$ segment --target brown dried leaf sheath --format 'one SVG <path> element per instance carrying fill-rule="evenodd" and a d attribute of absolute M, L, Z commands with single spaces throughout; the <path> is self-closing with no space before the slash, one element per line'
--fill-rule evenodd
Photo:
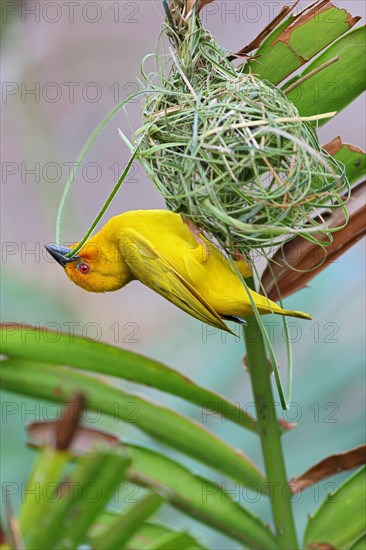
<path fill-rule="evenodd" d="M 99 446 L 104 446 L 113 447 L 120 444 L 118 437 L 112 435 L 102 431 L 79 426 L 75 428 L 72 440 L 67 450 L 70 454 L 78 456 L 90 452 Z M 34 422 L 27 425 L 28 445 L 32 447 L 43 447 L 49 444 L 55 436 L 58 430 L 57 421 L 51 421 L 47 422 L 44 421 L 40 422 Z"/>
<path fill-rule="evenodd" d="M 360 446 L 345 452 L 329 456 L 318 463 L 308 470 L 298 478 L 293 478 L 289 483 L 292 493 L 296 494 L 302 491 L 306 488 L 316 483 L 325 478 L 341 472 L 347 470 L 353 469 L 366 463 L 366 445 L 362 445 Z"/>
<path fill-rule="evenodd" d="M 314 277 L 339 257 L 366 234 L 365 220 L 366 208 L 365 200 L 366 180 L 353 188 L 351 198 L 347 204 L 347 208 L 349 215 L 349 221 L 347 226 L 341 230 L 333 234 L 333 242 L 324 251 L 319 246 L 300 237 L 295 238 L 276 251 L 270 262 L 271 269 L 267 266 L 262 276 L 261 282 L 269 298 L 275 301 L 279 299 L 274 277 L 279 289 L 281 298 L 288 296 L 304 287 Z M 342 209 L 337 209 L 333 216 L 331 226 L 340 226 L 344 221 L 344 214 Z M 326 260 L 322 261 L 326 255 Z M 300 272 L 295 270 L 305 270 Z"/>
<path fill-rule="evenodd" d="M 198 0 L 187 0 L 186 5 L 186 10 L 188 14 L 194 7 L 197 1 Z M 200 10 L 207 5 L 211 3 L 216 0 L 200 0 L 198 8 L 200 12 Z"/>
<path fill-rule="evenodd" d="M 0 525 L 0 543 L 1 545 L 6 544 L 7 541 L 6 540 L 5 533 L 1 524 Z"/>
<path fill-rule="evenodd" d="M 53 439 L 55 448 L 59 450 L 67 450 L 77 430 L 78 426 L 85 404 L 85 397 L 81 394 L 77 394 L 67 402 L 60 418 L 54 423 L 54 437 Z M 50 445 L 52 440 L 48 441 Z"/>

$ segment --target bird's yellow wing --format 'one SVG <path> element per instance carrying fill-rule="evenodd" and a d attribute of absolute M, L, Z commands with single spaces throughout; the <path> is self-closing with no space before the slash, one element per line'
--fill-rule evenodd
<path fill-rule="evenodd" d="M 164 256 L 144 237 L 139 233 L 131 229 L 124 231 L 125 251 L 128 247 L 129 253 L 124 255 L 124 259 L 132 273 L 137 279 L 150 288 L 187 313 L 203 322 L 231 333 L 233 333 L 217 313 L 200 294 L 175 268 L 168 259 Z"/>

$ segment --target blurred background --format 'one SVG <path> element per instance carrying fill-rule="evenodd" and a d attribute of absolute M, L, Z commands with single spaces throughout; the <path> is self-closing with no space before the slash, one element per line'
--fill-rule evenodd
<path fill-rule="evenodd" d="M 137 282 L 116 293 L 97 295 L 87 293 L 69 282 L 60 267 L 45 255 L 44 244 L 55 240 L 55 225 L 58 206 L 69 171 L 85 141 L 102 118 L 120 101 L 137 89 L 142 57 L 153 51 L 163 16 L 159 0 L 56 2 L 41 1 L 12 2 L 2 2 L 2 145 L 2 320 L 41 325 L 112 343 L 160 360 L 245 407 L 252 402 L 249 380 L 242 363 L 244 352 L 242 338 L 223 334 L 191 318 Z M 283 437 L 289 476 L 297 475 L 328 454 L 359 445 L 364 439 L 363 409 L 364 389 L 364 242 L 360 242 L 313 280 L 310 286 L 285 301 L 286 308 L 307 311 L 313 315 L 313 322 L 299 321 L 292 329 L 294 361 L 294 402 L 285 419 L 299 423 L 297 429 Z M 81 238 L 113 186 L 129 157 L 129 152 L 117 134 L 120 127 L 129 137 L 139 127 L 141 102 L 136 100 L 114 118 L 94 145 L 76 179 L 66 211 L 63 227 L 63 242 L 74 242 Z M 27 478 L 35 453 L 25 447 L 25 422 L 56 417 L 60 408 L 2 392 L 3 423 L 1 432 L 2 452 L 1 465 L 2 481 L 21 483 Z M 251 40 L 282 7 L 283 2 L 217 1 L 204 9 L 203 21 L 223 45 L 235 51 Z M 205 419 L 199 409 L 145 388 L 144 393 L 200 421 L 236 447 L 240 448 L 261 466 L 262 462 L 258 441 L 253 435 L 211 416 Z M 131 209 L 165 208 L 139 164 L 135 164 L 106 217 Z M 364 123 L 365 117 L 364 97 L 359 99 L 319 131 L 322 144 L 340 134 L 345 142 L 365 147 Z M 158 520 L 189 529 L 209 548 L 239 548 L 236 544 L 175 511 L 164 510 Z M 196 471 L 213 476 L 240 501 L 270 522 L 268 504 L 189 460 L 168 450 L 176 459 L 188 464 Z M 295 508 L 299 529 L 303 528 L 307 514 L 316 509 L 325 494 L 342 482 L 341 475 L 298 496 Z M 99 424 L 121 435 L 158 447 L 130 425 L 97 419 Z M 279 355 L 284 357 L 285 343 L 279 319 L 267 317 Z M 355 15 L 365 16 L 364 1 L 348 0 L 338 3 Z M 19 491 L 14 496 L 14 507 L 21 501 Z M 142 392 L 126 382 L 122 387 Z M 300 2 L 295 11 L 305 8 L 307 2 Z"/>

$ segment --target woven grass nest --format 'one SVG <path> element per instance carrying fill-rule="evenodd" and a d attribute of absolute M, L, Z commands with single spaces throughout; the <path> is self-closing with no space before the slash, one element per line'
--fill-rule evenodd
<path fill-rule="evenodd" d="M 315 217 L 324 206 L 329 211 L 343 204 L 340 196 L 347 184 L 344 168 L 322 149 L 312 125 L 300 118 L 297 109 L 278 88 L 240 69 L 236 70 L 227 57 L 227 53 L 203 27 L 197 16 L 193 16 L 177 33 L 169 23 L 164 29 L 175 49 L 169 47 L 169 53 L 157 54 L 157 73 L 144 75 L 148 82 L 148 95 L 142 112 L 144 124 L 137 134 L 141 140 L 139 158 L 158 191 L 164 198 L 169 209 L 180 213 L 209 238 L 215 239 L 228 253 L 240 253 L 248 258 L 253 250 L 262 250 L 300 234 L 324 245 L 324 232 L 331 239 L 330 229 L 321 216 Z"/>

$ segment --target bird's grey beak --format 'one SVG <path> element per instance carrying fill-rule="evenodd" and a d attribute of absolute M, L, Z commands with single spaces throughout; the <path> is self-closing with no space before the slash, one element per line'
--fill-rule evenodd
<path fill-rule="evenodd" d="M 47 250 L 54 259 L 64 268 L 65 268 L 67 263 L 72 262 L 73 262 L 79 259 L 79 256 L 67 257 L 67 256 L 71 251 L 71 249 L 69 248 L 56 245 L 45 245 L 46 250 Z"/>

